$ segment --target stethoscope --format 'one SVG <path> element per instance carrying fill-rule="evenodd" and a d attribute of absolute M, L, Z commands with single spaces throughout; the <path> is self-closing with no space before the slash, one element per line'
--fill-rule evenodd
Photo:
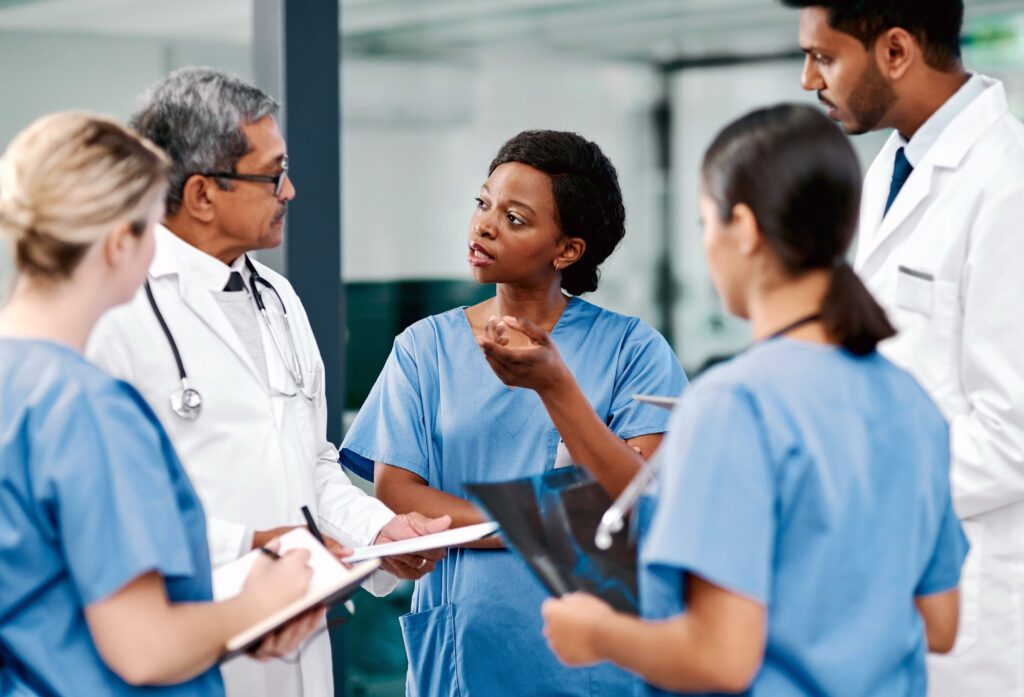
<path fill-rule="evenodd" d="M 251 260 L 246 255 L 245 263 L 250 275 L 249 281 L 251 293 L 259 312 L 266 324 L 273 343 L 290 377 L 298 389 L 305 394 L 305 386 L 302 369 L 286 307 L 280 295 L 274 286 L 259 274 Z M 171 409 L 176 415 L 185 420 L 196 420 L 202 411 L 202 397 L 199 391 L 190 385 L 187 373 L 176 342 L 155 300 L 148 278 L 144 285 L 148 300 L 172 351 L 180 379 L 180 387 L 170 394 Z M 290 357 L 285 353 L 283 344 L 274 328 L 260 291 L 260 285 L 272 292 L 281 308 L 290 353 Z"/>

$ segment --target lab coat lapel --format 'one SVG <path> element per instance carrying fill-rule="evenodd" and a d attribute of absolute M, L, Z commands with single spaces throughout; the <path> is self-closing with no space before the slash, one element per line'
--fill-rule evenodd
<path fill-rule="evenodd" d="M 887 199 L 893 168 L 893 160 L 900 143 L 898 135 L 894 133 L 872 165 L 866 178 L 863 193 L 864 203 L 861 210 L 861 236 L 857 257 L 857 267 L 866 270 L 881 247 L 932 193 L 940 170 L 957 170 L 973 145 L 996 121 L 1008 112 L 1008 103 L 1001 83 L 993 81 L 985 91 L 950 123 L 910 176 L 887 214 L 883 217 L 884 206 Z"/>
<path fill-rule="evenodd" d="M 187 269 L 180 262 L 170 245 L 160 239 L 162 235 L 174 235 L 169 231 L 158 229 L 156 251 L 149 272 L 150 277 L 155 279 L 167 276 L 176 276 L 178 293 L 184 303 L 236 356 L 247 368 L 253 377 L 262 384 L 261 372 L 257 371 L 251 356 L 244 346 L 230 322 L 207 288 L 193 278 Z M 175 340 L 182 344 L 181 351 L 185 352 L 184 337 L 180 339 Z"/>
<path fill-rule="evenodd" d="M 856 264 L 859 269 L 867 257 L 878 245 L 877 239 L 879 234 L 893 168 L 893 159 L 900 142 L 898 135 L 894 132 L 884 146 L 871 165 L 864 180 L 860 216 L 858 245 L 856 252 Z"/>
<path fill-rule="evenodd" d="M 861 209 L 862 233 L 857 255 L 857 266 L 861 267 L 867 264 L 873 254 L 928 197 L 932 190 L 935 166 L 930 153 L 911 174 L 888 212 L 883 212 L 890 188 L 895 154 L 900 145 L 900 138 L 894 133 L 872 165 L 863 190 L 864 204 Z"/>

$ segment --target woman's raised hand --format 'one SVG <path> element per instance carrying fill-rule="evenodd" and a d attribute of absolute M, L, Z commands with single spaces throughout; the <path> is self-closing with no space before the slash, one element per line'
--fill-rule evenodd
<path fill-rule="evenodd" d="M 546 390 L 556 389 L 564 379 L 572 377 L 555 345 L 547 332 L 529 320 L 506 316 L 502 318 L 492 316 L 488 321 L 483 335 L 477 335 L 477 341 L 492 369 L 502 382 L 511 387 L 526 387 L 542 393 Z M 516 341 L 516 333 L 525 341 Z"/>

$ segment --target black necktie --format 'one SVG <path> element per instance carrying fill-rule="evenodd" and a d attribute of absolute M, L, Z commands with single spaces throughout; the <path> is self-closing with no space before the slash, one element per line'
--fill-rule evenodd
<path fill-rule="evenodd" d="M 226 292 L 234 292 L 241 291 L 245 288 L 243 279 L 239 271 L 232 271 L 226 284 L 223 290 Z"/>
<path fill-rule="evenodd" d="M 913 167 L 908 160 L 902 147 L 896 152 L 890 189 L 885 208 L 886 215 L 904 185 L 913 171 Z"/>

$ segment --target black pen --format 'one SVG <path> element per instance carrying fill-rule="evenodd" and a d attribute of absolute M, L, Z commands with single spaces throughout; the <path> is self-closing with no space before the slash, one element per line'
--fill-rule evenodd
<path fill-rule="evenodd" d="M 319 530 L 310 511 L 307 506 L 303 505 L 301 508 L 302 513 L 306 521 L 307 527 L 309 531 L 320 544 L 326 546 L 324 539 Z"/>
<path fill-rule="evenodd" d="M 275 560 L 279 560 L 281 557 L 281 555 L 274 551 L 264 546 L 259 546 L 259 551 L 265 554 Z"/>

